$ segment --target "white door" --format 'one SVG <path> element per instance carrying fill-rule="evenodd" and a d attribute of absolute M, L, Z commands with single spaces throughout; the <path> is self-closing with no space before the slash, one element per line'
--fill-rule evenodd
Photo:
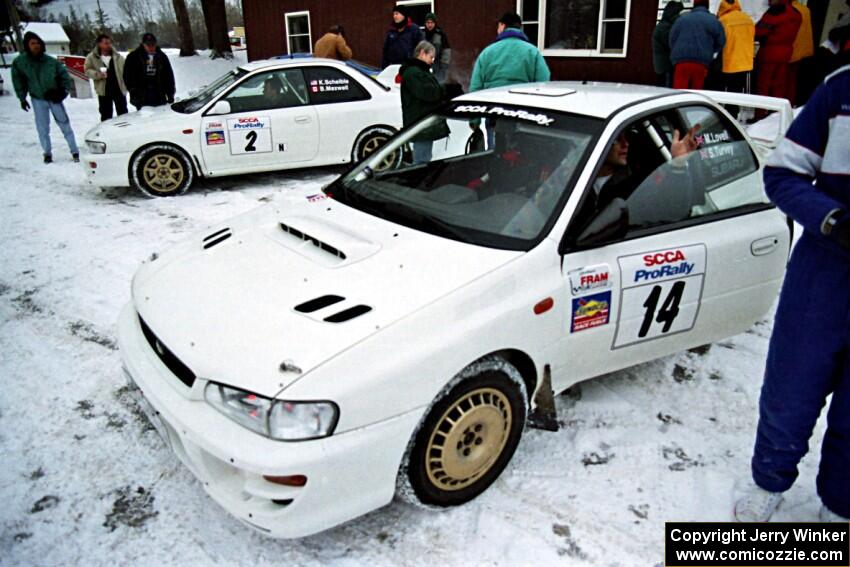
<path fill-rule="evenodd" d="M 201 146 L 207 172 L 212 175 L 281 169 L 309 162 L 317 156 L 319 144 L 319 126 L 316 112 L 310 103 L 302 72 L 298 69 L 281 69 L 252 75 L 242 81 L 223 98 L 230 104 L 231 113 L 224 116 L 203 116 L 201 128 Z"/>
<path fill-rule="evenodd" d="M 620 189 L 587 187 L 584 206 L 580 206 L 568 230 L 563 264 L 563 293 L 569 311 L 553 374 L 556 390 L 573 382 L 740 333 L 765 314 L 775 300 L 788 256 L 791 236 L 784 216 L 771 206 L 764 195 L 758 160 L 735 126 L 711 107 L 696 105 L 659 112 L 627 125 L 614 137 L 628 142 L 628 165 L 611 178 Z M 673 129 L 683 131 L 698 124 L 698 149 L 683 157 L 668 159 Z M 591 238 L 596 229 L 612 226 L 601 218 L 623 208 L 629 213 L 625 235 Z M 618 200 L 605 203 L 612 196 Z"/>

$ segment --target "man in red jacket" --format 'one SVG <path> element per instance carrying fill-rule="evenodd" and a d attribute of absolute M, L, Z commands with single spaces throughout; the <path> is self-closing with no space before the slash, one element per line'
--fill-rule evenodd
<path fill-rule="evenodd" d="M 788 0 L 770 0 L 770 7 L 756 25 L 755 39 L 761 43 L 757 56 L 758 73 L 757 86 L 757 94 L 784 98 L 787 93 L 788 67 L 792 56 L 794 43 L 802 22 L 801 14 L 792 8 Z"/>

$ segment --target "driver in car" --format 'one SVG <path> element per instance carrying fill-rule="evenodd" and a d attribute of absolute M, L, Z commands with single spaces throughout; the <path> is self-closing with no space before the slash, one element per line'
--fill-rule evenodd
<path fill-rule="evenodd" d="M 263 96 L 269 108 L 285 107 L 291 105 L 291 98 L 288 94 L 284 92 L 284 87 L 283 83 L 279 77 L 274 76 L 265 80 L 263 87 Z"/>

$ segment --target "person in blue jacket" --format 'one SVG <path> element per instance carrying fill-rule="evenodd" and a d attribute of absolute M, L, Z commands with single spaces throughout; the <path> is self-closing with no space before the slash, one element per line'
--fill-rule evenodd
<path fill-rule="evenodd" d="M 691 12 L 676 19 L 671 29 L 669 37 L 670 51 L 670 59 L 674 67 L 673 76 L 673 89 L 702 89 L 712 63 L 717 55 L 721 53 L 726 43 L 725 31 L 717 17 L 709 12 L 709 0 L 694 0 L 694 7 Z"/>
<path fill-rule="evenodd" d="M 409 17 L 407 7 L 403 5 L 397 5 L 393 8 L 392 17 L 392 23 L 386 34 L 384 43 L 381 67 L 385 68 L 394 64 L 401 64 L 413 56 L 414 49 L 424 38 L 424 34 L 418 25 Z"/>
<path fill-rule="evenodd" d="M 823 504 L 820 520 L 847 522 L 850 517 L 850 64 L 836 71 L 818 88 L 769 159 L 764 174 L 767 195 L 787 215 L 805 228 L 792 254 L 780 297 L 768 354 L 759 407 L 759 422 L 751 466 L 754 484 L 735 506 L 735 517 L 740 521 L 767 521 L 780 504 L 783 492 L 790 488 L 798 475 L 797 465 L 808 450 L 808 440 L 829 394 L 833 395 L 827 414 L 827 428 L 822 445 L 816 488 Z"/>

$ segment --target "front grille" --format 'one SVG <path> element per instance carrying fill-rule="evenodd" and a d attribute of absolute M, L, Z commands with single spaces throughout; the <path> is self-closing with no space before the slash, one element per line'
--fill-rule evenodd
<path fill-rule="evenodd" d="M 183 384 L 190 388 L 192 387 L 197 376 L 183 363 L 163 344 L 159 340 L 156 336 L 139 315 L 139 320 L 142 331 L 148 343 L 161 361 Z"/>

